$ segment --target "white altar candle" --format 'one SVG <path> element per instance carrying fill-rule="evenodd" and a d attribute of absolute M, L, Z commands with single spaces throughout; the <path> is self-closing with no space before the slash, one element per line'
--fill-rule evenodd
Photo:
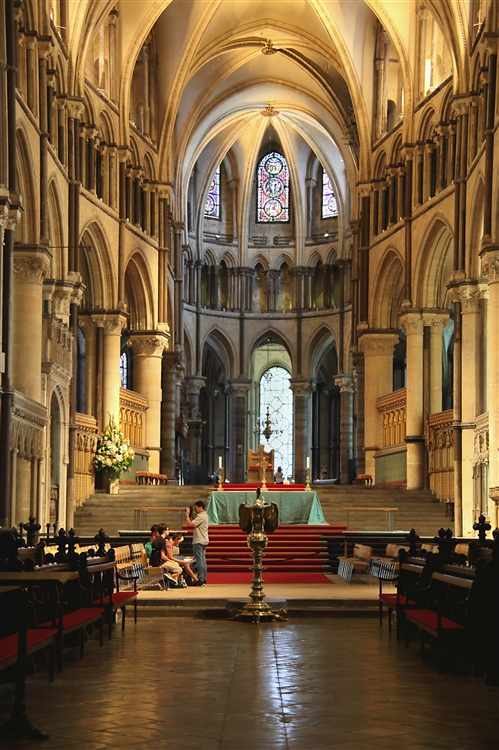
<path fill-rule="evenodd" d="M 306 462 L 306 468 L 309 469 L 310 467 L 310 457 L 307 457 Z"/>
<path fill-rule="evenodd" d="M 222 468 L 223 466 L 222 462 L 222 458 L 220 455 L 219 460 L 219 465 L 218 463 L 219 468 Z"/>

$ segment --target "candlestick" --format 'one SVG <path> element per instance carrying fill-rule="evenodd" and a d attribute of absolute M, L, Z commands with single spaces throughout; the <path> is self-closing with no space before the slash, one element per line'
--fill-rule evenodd
<path fill-rule="evenodd" d="M 306 468 L 309 469 L 310 467 L 310 457 L 307 457 L 306 460 Z"/>
<path fill-rule="evenodd" d="M 222 468 L 223 466 L 222 462 L 222 458 L 220 455 L 219 459 L 219 463 L 218 464 L 219 468 Z"/>

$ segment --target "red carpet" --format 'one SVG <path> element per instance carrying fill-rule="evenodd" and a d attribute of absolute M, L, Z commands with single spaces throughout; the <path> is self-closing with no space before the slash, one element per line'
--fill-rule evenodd
<path fill-rule="evenodd" d="M 322 573 L 273 573 L 264 571 L 262 576 L 265 583 L 270 584 L 299 584 L 303 583 L 314 584 L 333 584 L 335 583 Z M 246 583 L 250 584 L 253 577 L 252 571 L 245 572 L 229 573 L 209 572 L 209 584 L 242 584 Z"/>

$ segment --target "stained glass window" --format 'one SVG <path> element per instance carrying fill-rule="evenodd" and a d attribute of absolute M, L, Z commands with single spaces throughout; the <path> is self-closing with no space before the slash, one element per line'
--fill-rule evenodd
<path fill-rule="evenodd" d="M 331 181 L 325 170 L 323 168 L 322 202 L 322 218 L 324 219 L 338 216 L 337 202 Z"/>
<path fill-rule="evenodd" d="M 213 176 L 206 201 L 205 206 L 204 216 L 209 218 L 220 219 L 220 165 L 219 165 Z"/>
<path fill-rule="evenodd" d="M 120 364 L 121 386 L 123 388 L 128 388 L 128 356 L 126 351 L 120 357 Z"/>
<path fill-rule="evenodd" d="M 257 177 L 257 221 L 261 223 L 272 222 L 289 222 L 289 170 L 285 158 L 277 152 L 270 152 L 259 162 Z"/>
<path fill-rule="evenodd" d="M 294 422 L 293 393 L 290 388 L 290 375 L 283 367 L 270 367 L 263 375 L 260 381 L 260 412 L 259 416 L 260 432 L 259 442 L 265 445 L 265 450 L 274 449 L 274 471 L 280 465 L 285 477 L 293 477 L 293 444 Z M 272 432 L 268 442 L 263 434 L 266 426 L 267 408 L 269 415 L 270 425 Z"/>

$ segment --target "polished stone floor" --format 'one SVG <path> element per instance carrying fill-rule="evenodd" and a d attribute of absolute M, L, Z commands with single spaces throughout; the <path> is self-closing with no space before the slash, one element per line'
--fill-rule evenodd
<path fill-rule="evenodd" d="M 75 649 L 66 649 L 64 670 L 51 685 L 44 670 L 27 679 L 28 716 L 33 724 L 51 735 L 45 742 L 3 740 L 1 749 L 42 747 L 48 750 L 106 750 L 110 748 L 149 750 L 153 748 L 215 750 L 476 750 L 499 747 L 499 688 L 487 687 L 482 679 L 448 673 L 439 676 L 432 661 L 421 662 L 415 642 L 409 650 L 374 619 L 298 619 L 283 623 L 254 625 L 246 623 L 175 618 L 140 618 L 136 626 L 129 620 L 124 634 L 119 630 L 100 649 L 96 634 L 90 638 L 83 661 Z M 2 722 L 9 716 L 13 694 L 11 685 L 1 685 Z"/>

